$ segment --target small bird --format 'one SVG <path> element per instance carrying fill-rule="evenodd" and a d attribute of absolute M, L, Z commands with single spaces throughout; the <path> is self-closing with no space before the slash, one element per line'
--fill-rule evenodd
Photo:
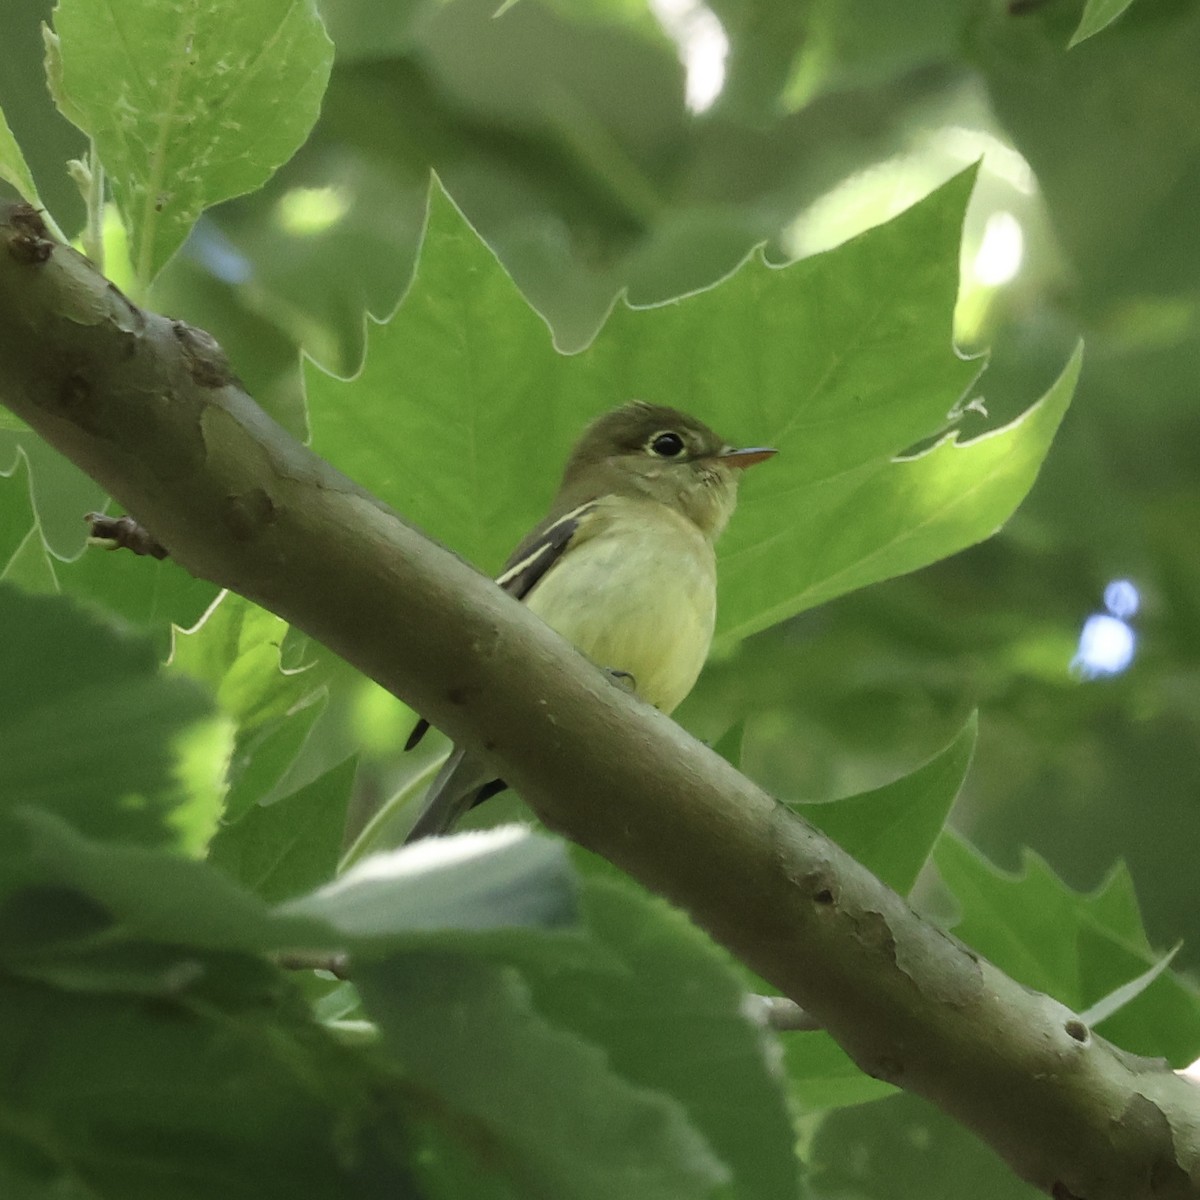
<path fill-rule="evenodd" d="M 602 668 L 607 669 L 644 700 L 668 714 L 688 695 L 708 656 L 716 614 L 716 563 L 714 545 L 733 513 L 741 471 L 776 454 L 770 447 L 733 448 L 702 422 L 674 408 L 634 401 L 606 413 L 585 430 L 570 454 L 559 489 L 548 514 L 517 547 L 496 582 Z M 446 831 L 467 810 L 505 787 L 478 758 L 456 747 L 429 788 L 407 842 Z M 405 747 L 413 748 L 430 726 L 422 718 Z"/>

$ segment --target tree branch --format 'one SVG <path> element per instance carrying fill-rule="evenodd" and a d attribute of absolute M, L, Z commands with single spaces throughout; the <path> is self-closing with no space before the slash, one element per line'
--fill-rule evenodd
<path fill-rule="evenodd" d="M 988 1141 L 1020 1175 L 1061 1200 L 1125 1200 L 1200 1195 L 1200 1095 L 1162 1063 L 1133 1057 L 1095 1036 L 1061 1004 L 1015 983 L 909 907 L 854 861 L 665 717 L 630 697 L 489 580 L 428 539 L 286 434 L 244 392 L 211 337 L 135 307 L 75 252 L 48 240 L 32 208 L 0 205 L 0 398 L 44 438 L 95 478 L 188 570 L 249 597 L 317 638 L 459 739 L 477 745 L 550 827 L 597 852 L 681 907 L 758 973 L 802 1006 L 868 1072 L 928 1098 Z"/>

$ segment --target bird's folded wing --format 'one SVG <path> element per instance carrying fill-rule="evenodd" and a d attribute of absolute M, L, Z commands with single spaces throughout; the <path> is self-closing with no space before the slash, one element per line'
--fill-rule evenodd
<path fill-rule="evenodd" d="M 536 585 L 561 558 L 574 539 L 585 519 L 596 508 L 595 501 L 580 505 L 536 530 L 516 550 L 495 582 L 517 600 L 523 600 Z M 418 744 L 430 727 L 426 719 L 420 718 L 405 744 L 405 751 L 411 750 Z"/>
<path fill-rule="evenodd" d="M 574 540 L 584 520 L 596 507 L 595 502 L 588 502 L 573 509 L 537 530 L 523 543 L 509 560 L 496 582 L 515 599 L 523 600 L 535 586 L 560 559 Z"/>

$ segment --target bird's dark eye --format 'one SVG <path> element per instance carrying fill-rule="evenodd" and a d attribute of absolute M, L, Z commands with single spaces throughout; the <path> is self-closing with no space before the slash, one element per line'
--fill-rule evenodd
<path fill-rule="evenodd" d="M 671 431 L 655 434 L 648 444 L 652 453 L 664 458 L 674 458 L 680 455 L 684 449 L 684 442 L 680 435 Z"/>

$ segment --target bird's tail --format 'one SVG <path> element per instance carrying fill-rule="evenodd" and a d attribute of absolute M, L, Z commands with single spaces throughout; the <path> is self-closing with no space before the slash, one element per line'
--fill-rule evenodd
<path fill-rule="evenodd" d="M 495 775 L 479 759 L 455 746 L 428 788 L 415 822 L 405 839 L 405 844 L 446 832 L 453 825 L 483 797 L 495 793 L 491 785 Z"/>

